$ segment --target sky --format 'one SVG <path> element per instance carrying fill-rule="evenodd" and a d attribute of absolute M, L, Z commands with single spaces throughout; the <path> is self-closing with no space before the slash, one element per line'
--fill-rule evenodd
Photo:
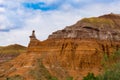
<path fill-rule="evenodd" d="M 29 37 L 31 34 L 32 30 L 35 30 L 36 32 L 36 36 L 40 41 L 47 39 L 48 36 L 53 32 L 57 30 L 59 30 L 76 23 L 79 20 L 85 17 L 93 17 L 111 13 L 111 12 L 113 13 L 120 14 L 120 0 L 0 0 L 0 46 L 5 46 L 11 44 L 19 44 L 27 46 L 29 42 Z"/>

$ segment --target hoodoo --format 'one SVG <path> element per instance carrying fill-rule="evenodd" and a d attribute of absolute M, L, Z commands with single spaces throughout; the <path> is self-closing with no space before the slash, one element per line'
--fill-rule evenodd
<path fill-rule="evenodd" d="M 31 37 L 30 35 L 30 40 L 35 40 L 36 38 L 35 34 L 35 30 L 33 30 L 32 33 Z"/>

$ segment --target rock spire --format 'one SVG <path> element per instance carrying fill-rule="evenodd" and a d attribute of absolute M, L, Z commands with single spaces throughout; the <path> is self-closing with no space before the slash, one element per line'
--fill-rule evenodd
<path fill-rule="evenodd" d="M 36 38 L 35 34 L 35 30 L 33 30 L 32 33 L 31 37 L 30 35 L 30 40 L 35 40 Z"/>

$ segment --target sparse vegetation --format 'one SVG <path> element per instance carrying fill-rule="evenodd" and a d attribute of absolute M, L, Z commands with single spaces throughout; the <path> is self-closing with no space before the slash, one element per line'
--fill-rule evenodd
<path fill-rule="evenodd" d="M 20 53 L 24 53 L 26 51 L 26 47 L 16 44 L 7 46 L 3 47 L 0 47 L 0 58 L 1 58 L 0 62 L 3 62 L 8 61 L 19 55 Z"/>
<path fill-rule="evenodd" d="M 26 47 L 16 44 L 12 45 L 11 45 L 4 47 L 0 47 L 0 54 L 18 54 L 26 51 Z"/>
<path fill-rule="evenodd" d="M 31 76 L 32 76 L 36 79 L 34 80 L 59 80 L 55 77 L 51 76 L 51 75 L 47 69 L 46 69 L 42 63 L 41 59 L 38 59 L 36 63 L 37 64 L 35 70 L 31 70 L 30 72 Z"/>
<path fill-rule="evenodd" d="M 73 80 L 73 77 L 67 77 L 66 80 Z"/>
<path fill-rule="evenodd" d="M 95 74 L 91 73 L 87 73 L 89 74 L 87 76 L 82 79 L 85 80 L 98 80 L 98 78 L 93 75 Z"/>
<path fill-rule="evenodd" d="M 106 70 L 102 75 L 98 76 L 98 79 L 101 80 L 120 80 L 120 62 L 115 64 L 111 67 L 111 68 Z"/>
<path fill-rule="evenodd" d="M 112 54 L 111 58 L 109 59 L 115 62 L 119 61 L 120 59 L 120 48 L 119 50 Z"/>
<path fill-rule="evenodd" d="M 85 77 L 84 78 L 83 80 L 120 80 L 120 61 L 119 63 L 120 59 L 120 50 L 117 51 L 108 57 L 107 55 L 104 55 L 104 60 L 103 58 L 104 62 L 104 65 L 107 65 L 102 67 L 106 68 L 105 69 L 103 74 L 99 75 L 96 77 L 95 77 L 93 73 L 87 73 L 89 74 Z"/>
<path fill-rule="evenodd" d="M 106 71 L 102 74 L 96 77 L 95 77 L 93 73 L 88 73 L 88 75 L 86 77 L 85 76 L 83 80 L 120 80 L 120 62 L 115 64 L 109 69 L 105 70 Z"/>
<path fill-rule="evenodd" d="M 85 18 L 80 21 L 83 22 L 89 23 L 95 26 L 99 27 L 103 27 L 104 24 L 106 27 L 106 24 L 110 26 L 109 27 L 115 28 L 114 27 L 114 23 L 111 19 L 101 18 L 94 17 L 90 18 Z"/>
<path fill-rule="evenodd" d="M 106 53 L 103 55 L 103 58 L 102 63 L 104 68 L 109 68 L 110 65 L 111 67 L 111 65 L 119 62 L 120 60 L 120 49 L 116 51 L 115 52 L 108 56 Z"/>
<path fill-rule="evenodd" d="M 104 66 L 105 70 L 105 72 L 99 76 L 98 75 L 99 80 L 120 80 L 120 61 L 119 63 L 120 59 L 120 48 L 119 50 L 115 52 L 111 55 L 109 57 L 105 56 L 107 57 L 106 60 L 105 65 L 107 66 Z"/>
<path fill-rule="evenodd" d="M 103 23 L 108 24 L 112 24 L 113 22 L 113 21 L 109 19 L 103 18 L 91 17 L 93 18 L 85 18 L 80 21 L 88 22 L 96 24 L 95 23 L 97 23 L 97 24 L 100 23 L 105 24 Z"/>

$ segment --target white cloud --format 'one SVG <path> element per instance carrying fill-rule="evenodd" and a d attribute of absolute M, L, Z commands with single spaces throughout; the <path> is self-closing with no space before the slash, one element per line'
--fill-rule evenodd
<path fill-rule="evenodd" d="M 29 41 L 29 37 L 28 37 L 30 33 L 29 31 L 25 30 L 12 30 L 9 32 L 1 32 L 0 35 L 0 39 L 1 43 L 0 44 L 2 45 L 15 44 L 20 44 L 21 43 L 23 45 L 27 45 Z M 21 40 L 21 38 L 22 38 L 22 39 Z"/>
<path fill-rule="evenodd" d="M 4 13 L 5 11 L 6 10 L 2 7 L 0 7 L 0 13 Z"/>
<path fill-rule="evenodd" d="M 118 13 L 119 15 L 120 11 L 120 7 L 119 9 L 120 5 L 120 1 L 116 1 L 118 2 L 106 3 L 95 3 L 87 5 L 83 7 L 82 12 L 86 14 L 86 15 L 91 17 L 92 16 L 97 16 L 105 14 L 108 14 L 112 12 L 114 13 Z"/>
<path fill-rule="evenodd" d="M 21 4 L 21 3 L 26 2 L 32 1 L 36 2 L 42 1 L 47 2 L 47 4 L 57 3 L 58 2 L 62 0 L 11 0 L 0 0 L 0 4 L 3 4 L 3 2 L 5 6 L 4 8 L 0 8 L 0 12 L 1 10 L 2 14 L 0 14 L 0 29 L 2 29 L 17 28 L 15 29 L 10 30 L 10 32 L 0 32 L 0 45 L 5 45 L 17 43 L 25 45 L 27 45 L 29 41 L 29 36 L 34 28 L 35 31 L 36 29 L 36 34 L 38 38 L 38 39 L 43 40 L 47 38 L 48 36 L 48 35 L 57 30 L 62 29 L 66 26 L 72 25 L 73 24 L 77 21 L 83 17 L 98 16 L 105 13 L 115 12 L 116 13 L 120 13 L 120 1 L 109 3 L 98 3 L 92 2 L 94 3 L 90 4 L 89 3 L 90 2 L 94 0 L 66 0 L 61 4 L 59 9 L 57 10 L 50 11 L 46 12 L 44 12 L 40 10 L 32 10 L 24 8 Z M 88 3 L 88 5 L 87 3 L 87 5 L 75 7 L 78 5 L 78 3 L 82 3 L 80 2 Z M 70 3 L 77 3 L 77 5 L 75 6 L 74 6 Z"/>
<path fill-rule="evenodd" d="M 0 4 L 3 4 L 4 2 L 4 0 L 0 0 Z"/>

